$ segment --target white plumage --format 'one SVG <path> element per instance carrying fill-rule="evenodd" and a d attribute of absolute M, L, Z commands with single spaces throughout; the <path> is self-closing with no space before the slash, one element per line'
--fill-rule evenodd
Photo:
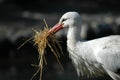
<path fill-rule="evenodd" d="M 65 27 L 68 27 L 67 40 L 67 48 L 69 52 L 70 57 L 72 60 L 75 67 L 77 71 L 78 75 L 85 75 L 89 77 L 94 76 L 99 76 L 104 74 L 104 73 L 109 75 L 113 80 L 120 80 L 120 74 L 115 73 L 120 69 L 120 36 L 118 35 L 110 36 L 96 39 L 88 41 L 81 41 L 80 37 L 81 25 L 81 20 L 80 15 L 76 12 L 66 12 L 61 18 L 58 24 L 53 27 L 50 31 L 52 32 L 53 31 L 54 33 Z"/>

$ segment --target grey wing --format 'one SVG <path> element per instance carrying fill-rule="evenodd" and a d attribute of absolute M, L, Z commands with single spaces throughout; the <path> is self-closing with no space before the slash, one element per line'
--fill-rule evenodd
<path fill-rule="evenodd" d="M 103 67 L 110 76 L 115 80 L 120 80 L 120 75 L 119 75 L 115 72 L 118 72 L 116 71 L 120 69 L 120 45 L 118 44 L 113 44 L 109 46 L 105 46 L 97 55 L 97 61 L 101 63 Z"/>

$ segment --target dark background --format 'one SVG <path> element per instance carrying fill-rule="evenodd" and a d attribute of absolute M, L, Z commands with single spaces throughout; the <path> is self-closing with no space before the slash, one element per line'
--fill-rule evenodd
<path fill-rule="evenodd" d="M 85 40 L 89 40 L 105 36 L 111 35 L 120 34 L 120 5 L 119 7 L 120 2 L 117 0 L 0 0 L 0 80 L 30 80 L 33 75 L 36 72 L 37 68 L 30 65 L 33 64 L 38 64 L 38 54 L 37 49 L 32 45 L 35 43 L 31 40 L 18 50 L 17 49 L 20 45 L 33 36 L 34 36 L 34 30 L 33 32 L 32 28 L 38 30 L 42 29 L 45 25 L 44 26 L 43 19 L 45 18 L 49 26 L 51 27 L 58 22 L 59 18 L 63 15 L 62 14 L 68 11 L 76 11 L 80 13 L 82 17 L 82 19 L 83 25 L 82 23 L 83 31 L 81 37 Z M 66 39 L 64 31 L 62 31 L 56 35 L 58 39 L 63 42 L 61 44 L 63 48 L 64 56 L 62 54 L 60 60 L 63 65 L 64 69 L 64 71 L 60 68 L 52 53 L 51 53 L 49 49 L 45 49 L 47 50 L 46 57 L 48 62 L 48 66 L 44 66 L 43 73 L 43 80 L 80 80 L 77 76 L 76 72 L 72 64 L 67 51 L 66 50 Z M 92 78 L 92 79 L 101 80 L 107 79 L 109 80 L 111 79 L 107 76 L 103 77 Z M 34 79 L 34 80 L 38 80 L 39 78 L 39 73 Z M 80 79 L 85 80 L 89 80 L 84 77 L 80 77 Z"/>

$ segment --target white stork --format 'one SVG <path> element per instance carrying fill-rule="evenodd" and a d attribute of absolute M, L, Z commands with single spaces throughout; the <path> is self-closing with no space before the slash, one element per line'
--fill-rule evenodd
<path fill-rule="evenodd" d="M 81 18 L 79 14 L 80 13 L 74 12 L 66 12 L 61 18 L 58 24 L 57 24 L 52 28 L 48 31 L 54 34 L 60 30 L 66 27 L 68 27 L 67 40 L 67 47 L 70 57 L 72 60 L 75 67 L 77 71 L 78 75 L 87 75 L 88 77 L 95 76 L 99 76 L 104 74 L 104 73 L 109 75 L 113 80 L 120 80 L 120 73 L 117 73 L 120 68 L 120 36 L 118 35 L 113 35 L 106 37 L 96 39 L 88 41 L 82 41 L 80 37 L 81 27 Z"/>

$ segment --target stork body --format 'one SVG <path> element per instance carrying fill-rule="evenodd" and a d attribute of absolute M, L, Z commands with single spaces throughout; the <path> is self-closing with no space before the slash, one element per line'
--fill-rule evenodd
<path fill-rule="evenodd" d="M 67 48 L 69 52 L 70 58 L 71 58 L 79 76 L 82 75 L 84 76 L 85 75 L 89 77 L 94 76 L 99 76 L 104 74 L 108 74 L 113 80 L 120 80 L 120 74 L 116 71 L 120 69 L 120 36 L 118 35 L 110 36 L 96 39 L 88 41 L 81 41 L 80 37 L 79 37 L 81 29 L 81 20 L 80 15 L 76 12 L 66 12 L 61 18 L 58 24 L 53 27 L 50 31 L 55 33 L 61 29 L 65 27 L 68 27 L 67 42 Z"/>

